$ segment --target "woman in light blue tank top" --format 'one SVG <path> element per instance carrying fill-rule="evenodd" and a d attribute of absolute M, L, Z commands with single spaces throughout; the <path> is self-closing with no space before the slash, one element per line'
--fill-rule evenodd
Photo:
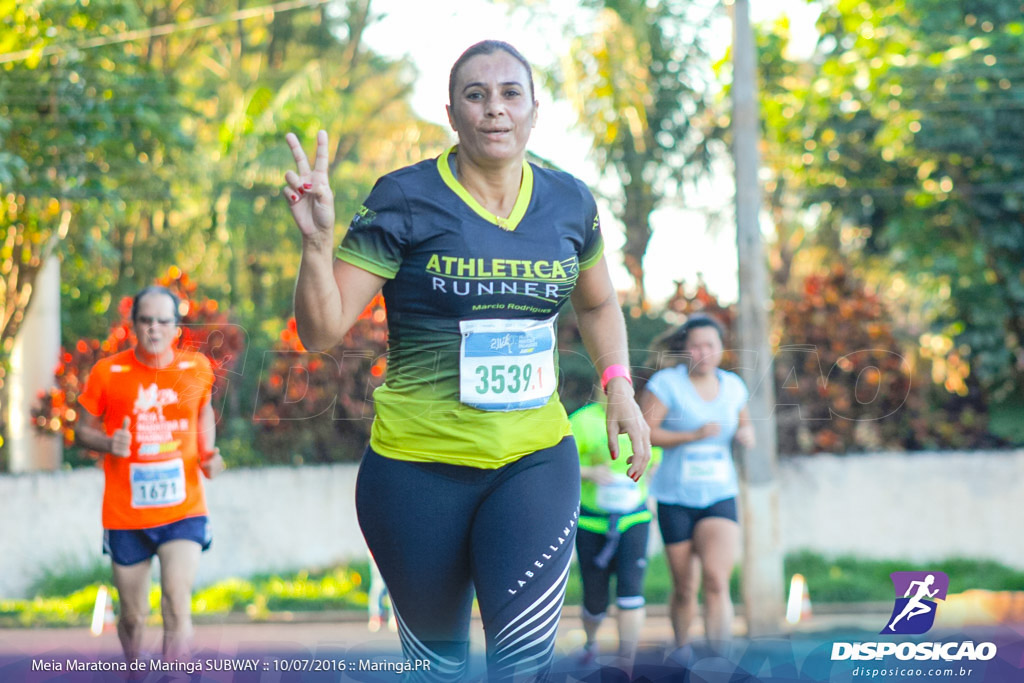
<path fill-rule="evenodd" d="M 686 323 L 662 339 L 659 369 L 649 380 L 640 403 L 651 429 L 651 444 L 664 447 L 662 464 L 655 473 L 649 492 L 658 502 L 658 519 L 673 580 L 670 612 L 677 648 L 687 644 L 689 625 L 697 613 L 697 589 L 703 582 L 705 631 L 709 647 L 720 652 L 730 641 L 734 612 L 728 584 L 737 557 L 739 536 L 736 508 L 737 475 L 731 454 L 734 440 L 748 447 L 753 446 L 753 430 L 746 405 L 750 394 L 739 376 L 719 368 L 723 351 L 723 332 L 719 323 L 709 316 L 692 316 Z M 667 367 L 674 359 L 678 364 Z"/>

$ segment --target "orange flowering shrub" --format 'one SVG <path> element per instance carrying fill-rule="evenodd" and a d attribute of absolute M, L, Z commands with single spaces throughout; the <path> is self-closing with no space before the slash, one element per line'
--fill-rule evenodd
<path fill-rule="evenodd" d="M 383 296 L 378 294 L 361 314 L 341 344 L 328 352 L 310 352 L 303 347 L 297 333 L 294 318 L 289 319 L 279 338 L 278 345 L 263 358 L 254 416 L 254 425 L 267 462 L 328 462 L 357 460 L 368 442 L 373 415 L 372 391 L 383 383 L 386 369 L 387 329 Z"/>

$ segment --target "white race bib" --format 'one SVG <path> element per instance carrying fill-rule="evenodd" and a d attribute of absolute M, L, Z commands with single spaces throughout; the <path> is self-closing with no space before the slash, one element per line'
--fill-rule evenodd
<path fill-rule="evenodd" d="M 461 340 L 460 357 L 460 402 L 482 410 L 497 411 L 512 411 L 538 407 L 547 403 L 556 386 L 554 360 L 555 340 L 553 317 L 543 321 L 524 319 L 515 320 L 493 319 L 460 321 Z"/>
<path fill-rule="evenodd" d="M 684 481 L 693 482 L 724 483 L 730 480 L 730 455 L 724 447 L 720 445 L 697 444 L 688 446 L 684 452 L 683 473 Z"/>
<path fill-rule="evenodd" d="M 625 475 L 616 475 L 615 481 L 609 484 L 599 486 L 597 490 L 596 503 L 600 509 L 613 513 L 621 513 L 630 512 L 637 509 L 642 504 L 642 497 L 639 484 Z"/>
<path fill-rule="evenodd" d="M 130 463 L 130 477 L 133 508 L 167 507 L 184 502 L 186 493 L 183 460 L 177 459 L 152 463 Z"/>

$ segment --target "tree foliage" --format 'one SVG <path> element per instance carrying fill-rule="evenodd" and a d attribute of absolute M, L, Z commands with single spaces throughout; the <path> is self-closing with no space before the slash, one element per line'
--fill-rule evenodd
<path fill-rule="evenodd" d="M 1024 396 L 1024 225 L 1024 164 L 1017 131 L 1024 130 L 1024 91 L 1017 86 L 1024 77 L 1024 25 L 1020 3 L 985 0 L 951 3 L 934 0 L 901 0 L 894 2 L 836 0 L 823 3 L 817 52 L 807 61 L 785 59 L 789 27 L 782 23 L 761 38 L 764 129 L 771 178 L 766 186 L 779 230 L 776 255 L 777 285 L 785 287 L 795 262 L 815 244 L 848 263 L 900 305 L 894 310 L 923 346 L 947 349 L 936 367 L 936 384 L 955 394 L 954 404 L 970 396 L 990 406 Z M 957 372 L 970 380 L 957 383 Z"/>
<path fill-rule="evenodd" d="M 4 323 L 0 336 L 0 360 L 5 364 L 32 296 L 36 274 L 50 255 L 64 255 L 67 242 L 83 245 L 84 258 L 65 258 L 64 295 L 104 291 L 104 312 L 113 299 L 109 288 L 123 275 L 122 268 L 103 268 L 108 254 L 125 249 L 131 262 L 132 234 L 124 228 L 147 195 L 167 195 L 170 175 L 161 162 L 174 156 L 174 149 L 188 147 L 179 127 L 180 107 L 171 106 L 169 81 L 133 54 L 122 52 L 117 59 L 104 50 L 78 49 L 81 35 L 110 35 L 134 19 L 130 8 L 121 3 L 98 0 L 90 5 L 36 0 L 0 8 L 5 28 L 0 33 L 0 129 L 4 135 L 5 158 L 0 158 L 0 229 L 6 247 L 2 254 L 3 283 L 0 299 Z M 94 308 L 83 310 L 80 319 L 94 324 Z"/>
<path fill-rule="evenodd" d="M 975 384 L 965 377 L 960 378 L 970 390 L 962 400 L 936 391 L 931 375 L 935 367 L 934 359 L 920 350 L 916 340 L 896 329 L 894 318 L 884 299 L 869 285 L 845 267 L 837 264 L 825 273 L 813 273 L 799 280 L 799 289 L 788 291 L 775 301 L 775 373 L 780 452 L 795 453 L 975 448 L 996 445 L 987 432 L 987 422 Z"/>
<path fill-rule="evenodd" d="M 0 1 L 0 141 L 0 224 L 3 255 L 1 362 L 31 297 L 32 278 L 50 249 L 62 259 L 62 343 L 72 350 L 79 339 L 104 339 L 118 302 L 173 265 L 191 274 L 205 296 L 218 301 L 247 332 L 251 353 L 272 345 L 287 322 L 300 245 L 280 192 L 284 171 L 294 165 L 282 136 L 291 130 L 309 144 L 319 128 L 327 129 L 334 144 L 330 171 L 341 223 L 354 212 L 378 175 L 438 151 L 448 141 L 446 132 L 414 117 L 407 98 L 414 73 L 408 62 L 384 59 L 364 46 L 363 31 L 374 19 L 369 0 L 268 4 L 255 0 L 170 3 L 154 0 L 67 2 L 62 0 Z M 240 425 L 253 414 L 258 380 L 255 372 L 235 378 L 225 406 L 230 425 Z"/>
<path fill-rule="evenodd" d="M 710 169 L 714 144 L 720 137 L 712 104 L 714 95 L 706 37 L 708 25 L 718 16 L 719 3 L 675 0 L 653 3 L 638 0 L 587 0 L 581 5 L 596 12 L 596 30 L 575 34 L 549 85 L 572 103 L 582 127 L 593 140 L 594 155 L 600 170 L 616 186 L 610 198 L 615 215 L 625 226 L 624 262 L 634 281 L 635 295 L 643 302 L 643 259 L 652 234 L 650 219 L 655 209 L 680 198 L 686 181 L 698 179 Z"/>
<path fill-rule="evenodd" d="M 341 344 L 327 352 L 309 352 L 302 346 L 297 333 L 294 318 L 290 319 L 274 350 L 268 353 L 261 372 L 254 420 L 265 462 L 275 463 L 358 461 L 369 438 L 373 415 L 372 391 L 383 383 L 386 370 L 387 324 L 383 296 L 378 294 L 362 313 Z"/>
<path fill-rule="evenodd" d="M 115 60 L 101 50 L 77 50 L 77 33 L 94 34 L 131 20 L 131 9 L 118 2 L 98 0 L 90 5 L 44 0 L 12 3 L 6 0 L 0 6 L 4 30 L 0 32 L 0 133 L 5 151 L 0 156 L 0 395 L 6 391 L 3 380 L 15 339 L 31 301 L 36 275 L 48 258 L 63 251 L 63 242 L 70 236 L 88 242 L 101 235 L 105 247 L 131 251 L 129 232 L 116 229 L 138 209 L 138 195 L 167 193 L 169 174 L 160 163 L 176 149 L 188 147 L 178 125 L 179 108 L 168 107 L 169 82 L 132 53 Z M 119 270 L 102 271 L 90 263 L 91 277 L 98 281 L 117 281 Z M 122 198 L 121 188 L 133 187 L 135 194 Z"/>

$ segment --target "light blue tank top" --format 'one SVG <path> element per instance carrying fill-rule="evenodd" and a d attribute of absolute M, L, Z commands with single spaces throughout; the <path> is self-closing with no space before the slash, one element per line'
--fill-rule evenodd
<path fill-rule="evenodd" d="M 721 428 L 720 433 L 713 437 L 664 449 L 661 466 L 655 472 L 649 491 L 658 502 L 699 508 L 703 508 L 738 494 L 738 481 L 730 447 L 738 425 L 739 414 L 749 398 L 749 393 L 741 378 L 733 373 L 718 368 L 719 393 L 712 401 L 706 401 L 698 394 L 689 377 L 686 364 L 655 372 L 645 387 L 668 409 L 661 427 L 673 431 L 695 431 L 708 422 L 717 422 Z"/>

